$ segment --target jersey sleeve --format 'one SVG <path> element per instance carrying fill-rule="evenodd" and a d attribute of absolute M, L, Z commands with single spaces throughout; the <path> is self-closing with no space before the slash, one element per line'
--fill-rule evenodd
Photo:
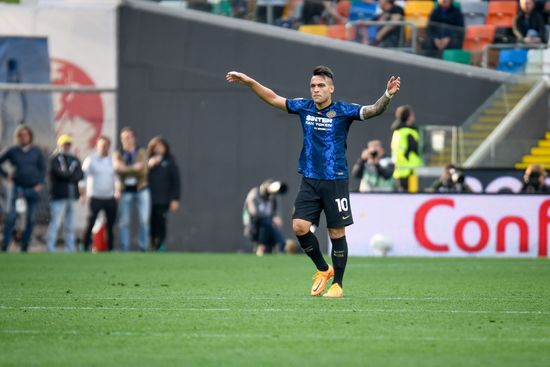
<path fill-rule="evenodd" d="M 362 107 L 361 105 L 353 103 L 343 103 L 342 105 L 342 109 L 344 113 L 345 116 L 353 120 L 361 120 L 361 114 L 360 114 Z"/>
<path fill-rule="evenodd" d="M 302 98 L 296 98 L 292 99 L 288 99 L 286 100 L 286 104 L 287 112 L 290 114 L 298 114 L 299 112 L 303 107 L 306 102 L 306 100 Z"/>

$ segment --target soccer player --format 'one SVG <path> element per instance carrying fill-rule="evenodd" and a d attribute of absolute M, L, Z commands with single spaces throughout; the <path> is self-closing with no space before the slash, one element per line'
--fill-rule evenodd
<path fill-rule="evenodd" d="M 303 146 L 299 161 L 299 173 L 303 175 L 300 190 L 295 201 L 292 227 L 301 246 L 317 267 L 317 271 L 314 275 L 311 296 L 318 296 L 323 292 L 328 281 L 334 277 L 331 287 L 323 296 L 330 298 L 343 298 L 343 277 L 347 261 L 348 248 L 345 236 L 345 227 L 354 223 L 349 202 L 348 171 L 346 156 L 346 140 L 350 125 L 355 120 L 365 120 L 379 115 L 385 111 L 394 95 L 400 88 L 400 78 L 392 76 L 388 81 L 385 92 L 374 104 L 365 106 L 332 100 L 332 95 L 335 89 L 333 72 L 327 66 L 318 66 L 313 71 L 310 83 L 311 99 L 287 99 L 278 95 L 270 89 L 243 73 L 233 71 L 226 74 L 226 80 L 231 83 L 238 83 L 246 85 L 262 100 L 272 106 L 292 114 L 299 115 L 304 135 Z M 324 209 L 329 235 L 332 245 L 331 255 L 333 266 L 328 265 L 321 252 L 317 238 L 310 230 L 312 224 L 318 225 L 321 213 Z"/>

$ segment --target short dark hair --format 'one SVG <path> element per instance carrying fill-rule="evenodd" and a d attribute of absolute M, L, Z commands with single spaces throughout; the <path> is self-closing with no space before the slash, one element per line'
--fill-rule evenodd
<path fill-rule="evenodd" d="M 409 118 L 411 114 L 412 110 L 411 106 L 407 105 L 401 105 L 403 106 L 399 106 L 396 111 L 396 116 L 400 122 L 405 123 Z"/>
<path fill-rule="evenodd" d="M 101 140 L 105 140 L 107 143 L 111 144 L 111 140 L 108 136 L 104 135 L 102 135 L 98 137 L 97 141 Z"/>
<path fill-rule="evenodd" d="M 326 66 L 324 66 L 320 65 L 322 66 L 317 66 L 313 71 L 313 76 L 321 76 L 331 78 L 329 79 L 334 80 L 334 74 L 330 68 Z"/>
<path fill-rule="evenodd" d="M 132 133 L 132 135 L 136 136 L 134 131 L 131 127 L 127 126 L 126 126 L 121 129 L 120 134 L 125 133 L 123 132 L 128 132 Z"/>

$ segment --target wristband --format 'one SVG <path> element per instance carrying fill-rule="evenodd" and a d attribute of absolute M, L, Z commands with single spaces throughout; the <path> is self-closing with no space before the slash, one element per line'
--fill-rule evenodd
<path fill-rule="evenodd" d="M 391 99 L 392 97 L 393 99 L 393 95 L 391 95 L 388 91 L 387 89 L 385 92 L 385 95 L 386 97 Z"/>

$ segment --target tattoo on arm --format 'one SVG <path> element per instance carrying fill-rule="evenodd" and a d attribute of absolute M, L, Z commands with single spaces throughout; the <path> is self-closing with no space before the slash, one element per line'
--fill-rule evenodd
<path fill-rule="evenodd" d="M 390 103 L 391 99 L 384 94 L 375 103 L 371 105 L 365 106 L 361 109 L 361 118 L 364 120 L 377 116 L 381 114 L 386 110 Z"/>

